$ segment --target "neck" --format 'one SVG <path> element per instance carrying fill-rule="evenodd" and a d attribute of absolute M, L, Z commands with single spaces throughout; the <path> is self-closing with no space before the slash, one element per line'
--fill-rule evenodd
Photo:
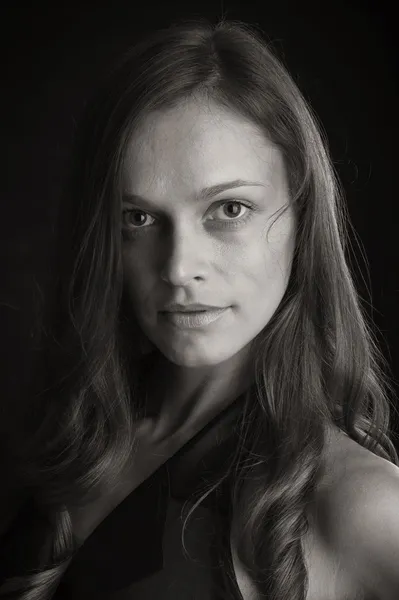
<path fill-rule="evenodd" d="M 161 353 L 157 353 L 149 374 L 148 398 L 151 405 L 155 407 L 156 419 L 156 429 L 161 437 L 167 437 L 179 430 L 190 427 L 195 423 L 205 423 L 224 409 L 246 390 L 252 384 L 252 374 L 248 357 L 248 350 L 223 363 L 204 367 L 187 367 L 175 364 L 167 360 Z"/>

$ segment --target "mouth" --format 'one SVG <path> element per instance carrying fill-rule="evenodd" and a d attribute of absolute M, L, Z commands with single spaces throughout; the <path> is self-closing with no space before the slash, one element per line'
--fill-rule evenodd
<path fill-rule="evenodd" d="M 217 320 L 226 312 L 229 307 L 219 309 L 200 309 L 192 311 L 180 311 L 168 312 L 164 311 L 160 313 L 164 321 L 180 329 L 198 329 L 206 327 Z"/>

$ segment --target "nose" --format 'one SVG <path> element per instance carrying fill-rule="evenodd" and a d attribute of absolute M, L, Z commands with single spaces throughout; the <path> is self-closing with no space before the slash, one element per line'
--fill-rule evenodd
<path fill-rule="evenodd" d="M 167 248 L 165 257 L 161 272 L 161 279 L 174 286 L 184 286 L 193 280 L 204 279 L 206 275 L 206 271 L 204 257 L 204 239 L 200 240 L 198 235 L 191 228 L 184 231 L 180 228 L 179 230 L 175 230 L 170 237 L 169 248 Z"/>

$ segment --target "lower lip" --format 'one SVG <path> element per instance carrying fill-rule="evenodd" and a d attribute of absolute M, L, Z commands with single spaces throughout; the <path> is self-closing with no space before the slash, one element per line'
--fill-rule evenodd
<path fill-rule="evenodd" d="M 179 328 L 186 329 L 192 329 L 201 328 L 210 324 L 218 319 L 228 308 L 223 308 L 221 309 L 211 309 L 203 311 L 183 312 L 165 312 L 161 313 L 164 319 Z"/>

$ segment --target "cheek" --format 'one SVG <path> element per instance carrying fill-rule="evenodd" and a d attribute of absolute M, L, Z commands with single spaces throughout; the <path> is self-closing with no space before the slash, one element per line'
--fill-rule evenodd
<path fill-rule="evenodd" d="M 151 272 L 147 265 L 146 261 L 141 258 L 137 255 L 133 256 L 126 253 L 123 257 L 123 275 L 124 285 L 128 293 L 130 299 L 135 306 L 140 306 L 144 295 L 148 294 L 148 290 L 151 284 L 150 282 L 151 278 L 150 274 Z"/>
<path fill-rule="evenodd" d="M 295 246 L 295 224 L 292 212 L 286 210 L 277 220 L 270 229 L 269 234 L 264 241 L 264 250 L 265 262 L 268 274 L 270 278 L 276 281 L 280 281 L 284 284 L 288 283 Z"/>
<path fill-rule="evenodd" d="M 262 233 L 254 240 L 241 246 L 236 254 L 236 258 L 231 265 L 231 273 L 237 277 L 243 292 L 249 297 L 252 295 L 253 300 L 260 299 L 260 293 L 265 297 L 281 296 L 284 292 L 290 275 L 294 244 L 292 229 L 276 230 L 273 235 L 272 229 L 268 238 Z M 258 293 L 255 299 L 254 294 Z"/>

